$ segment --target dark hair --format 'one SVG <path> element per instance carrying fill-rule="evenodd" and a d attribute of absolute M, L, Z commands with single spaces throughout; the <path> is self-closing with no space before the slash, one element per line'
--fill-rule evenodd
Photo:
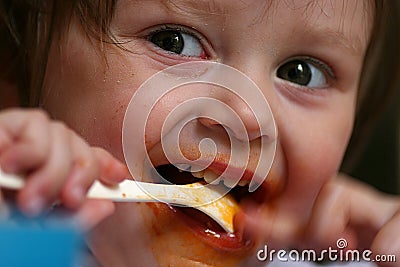
<path fill-rule="evenodd" d="M 27 106 L 36 106 L 39 102 L 40 92 L 42 87 L 47 64 L 48 54 L 52 40 L 56 38 L 60 38 L 63 32 L 58 30 L 68 26 L 72 15 L 75 14 L 80 20 L 82 25 L 88 34 L 95 36 L 105 41 L 111 41 L 111 33 L 109 29 L 110 22 L 112 18 L 116 0 L 70 0 L 66 1 L 60 0 L 0 0 L 0 37 L 2 41 L 0 48 L 0 56 L 3 60 L 0 63 L 0 71 L 3 63 L 9 71 L 6 78 L 13 77 L 19 85 L 19 93 L 22 105 Z"/>
<path fill-rule="evenodd" d="M 353 132 L 343 166 L 344 171 L 351 171 L 357 164 L 362 154 L 379 117 L 383 114 L 396 98 L 399 92 L 400 78 L 400 1 L 388 1 L 375 1 L 376 17 L 370 43 L 364 60 L 363 69 L 360 79 L 360 86 L 358 98 L 356 119 Z"/>

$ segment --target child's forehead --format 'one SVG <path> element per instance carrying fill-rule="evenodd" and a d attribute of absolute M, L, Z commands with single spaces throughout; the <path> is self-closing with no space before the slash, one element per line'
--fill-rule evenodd
<path fill-rule="evenodd" d="M 374 4 L 374 0 L 365 0 L 361 1 L 357 0 L 345 0 L 341 1 L 323 0 L 241 0 L 146 0 L 147 3 L 154 2 L 160 3 L 168 9 L 175 11 L 187 11 L 206 14 L 223 15 L 233 11 L 242 11 L 248 8 L 255 7 L 260 14 L 267 15 L 272 13 L 278 9 L 283 8 L 303 12 L 306 14 L 316 13 L 327 16 L 336 16 L 338 11 L 342 14 L 348 13 L 353 13 L 355 16 L 355 10 L 362 10 L 368 13 L 372 11 Z"/>
<path fill-rule="evenodd" d="M 132 15 L 135 9 L 148 10 L 148 16 L 161 18 L 160 13 L 164 12 L 180 24 L 188 22 L 189 26 L 198 29 L 200 25 L 209 24 L 224 25 L 229 24 L 233 27 L 237 25 L 247 25 L 247 27 L 260 26 L 264 28 L 273 28 L 276 33 L 291 31 L 299 36 L 304 36 L 305 32 L 312 39 L 321 39 L 321 35 L 325 36 L 323 42 L 338 44 L 357 53 L 364 50 L 365 46 L 368 42 L 373 22 L 374 0 L 361 1 L 357 0 L 345 0 L 341 1 L 323 0 L 203 0 L 118 0 L 119 10 L 125 13 L 127 17 Z M 157 15 L 152 14 L 157 9 Z"/>
<path fill-rule="evenodd" d="M 316 21 L 322 18 L 335 18 L 342 21 L 346 19 L 351 20 L 363 19 L 366 26 L 372 21 L 374 11 L 375 1 L 371 0 L 345 0 L 341 1 L 323 0 L 227 0 L 133 0 L 120 0 L 117 2 L 123 9 L 130 6 L 158 6 L 158 8 L 177 15 L 188 16 L 225 19 L 233 15 L 235 19 L 240 20 L 244 17 L 248 19 L 251 15 L 254 22 L 258 22 L 267 19 L 276 19 L 277 15 L 283 12 L 292 15 L 296 15 L 303 20 L 315 21 L 319 23 L 324 21 Z M 289 17 L 278 17 L 287 20 Z"/>

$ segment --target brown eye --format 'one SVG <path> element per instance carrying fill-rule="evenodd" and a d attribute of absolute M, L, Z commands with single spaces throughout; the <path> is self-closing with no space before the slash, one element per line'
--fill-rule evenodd
<path fill-rule="evenodd" d="M 305 60 L 300 60 L 296 59 L 285 63 L 277 69 L 277 77 L 287 81 L 298 85 L 305 86 L 313 88 L 319 88 L 326 87 L 327 83 L 327 79 L 325 75 L 323 70 L 321 70 L 316 66 L 314 64 L 310 63 Z"/>
<path fill-rule="evenodd" d="M 184 32 L 179 30 L 169 29 L 164 30 L 160 30 L 150 35 L 149 40 L 154 44 L 164 50 L 172 53 L 184 56 L 193 57 L 199 57 L 204 58 L 206 54 L 204 50 L 200 40 L 195 36 Z"/>
<path fill-rule="evenodd" d="M 151 36 L 150 41 L 154 43 L 154 44 L 167 51 L 174 53 L 179 54 L 183 51 L 184 45 L 184 40 L 182 36 L 182 34 L 177 31 L 169 30 L 164 30 L 166 31 L 161 31 L 156 33 Z"/>

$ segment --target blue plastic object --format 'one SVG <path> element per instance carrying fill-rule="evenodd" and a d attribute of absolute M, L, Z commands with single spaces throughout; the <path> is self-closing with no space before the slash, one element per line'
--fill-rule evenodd
<path fill-rule="evenodd" d="M 72 267 L 76 265 L 83 242 L 78 231 L 68 224 L 54 223 L 46 225 L 37 220 L 33 222 L 30 220 L 19 220 L 16 222 L 0 222 L 0 266 L 9 267 Z"/>

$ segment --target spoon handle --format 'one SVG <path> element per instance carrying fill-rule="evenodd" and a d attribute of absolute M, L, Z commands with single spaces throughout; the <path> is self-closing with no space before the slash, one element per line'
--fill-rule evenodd
<path fill-rule="evenodd" d="M 108 199 L 117 202 L 164 202 L 174 204 L 178 204 L 186 206 L 195 206 L 200 204 L 208 194 L 211 199 L 220 198 L 218 191 L 215 191 L 205 188 L 200 184 L 177 185 L 149 183 L 136 181 L 127 179 L 115 186 L 107 186 L 98 181 L 95 181 L 87 193 L 87 198 L 100 199 Z M 15 190 L 21 190 L 25 183 L 25 180 L 21 177 L 17 175 L 4 173 L 0 167 L 0 187 Z M 195 191 L 199 192 L 194 194 Z"/>
<path fill-rule="evenodd" d="M 165 185 L 140 182 L 130 180 L 126 180 L 114 186 L 107 186 L 98 181 L 95 181 L 87 193 L 87 198 L 100 199 L 107 199 L 118 202 L 155 202 L 160 201 L 169 202 L 169 196 L 182 197 L 178 194 L 180 190 L 172 190 Z M 25 180 L 20 176 L 13 174 L 7 174 L 0 169 L 0 187 L 15 190 L 21 190 L 25 184 Z M 176 201 L 172 201 L 172 203 L 176 203 Z"/>
<path fill-rule="evenodd" d="M 114 186 L 106 186 L 99 181 L 95 181 L 89 190 L 87 194 L 87 198 L 104 199 L 108 199 L 117 202 L 157 202 L 162 200 L 167 201 L 164 199 L 161 200 L 156 198 L 153 194 L 145 189 L 147 183 L 130 180 L 124 180 L 124 181 Z M 155 184 L 151 184 L 150 189 L 157 185 Z"/>
<path fill-rule="evenodd" d="M 0 187 L 3 187 L 8 189 L 17 190 L 22 189 L 25 183 L 24 179 L 22 177 L 12 174 L 8 174 L 3 172 L 1 168 L 0 169 Z"/>
<path fill-rule="evenodd" d="M 161 202 L 181 205 L 194 208 L 199 210 L 206 214 L 216 221 L 224 229 L 229 233 L 233 233 L 233 216 L 238 212 L 239 208 L 234 199 L 225 195 L 225 187 L 218 185 L 211 185 L 205 186 L 199 183 L 181 185 L 159 184 L 139 182 L 132 180 L 126 180 L 114 186 L 107 186 L 96 180 L 87 193 L 87 198 L 102 199 L 108 199 L 117 202 Z M 21 176 L 5 173 L 0 169 L 0 187 L 6 188 L 14 190 L 19 190 L 23 188 L 25 181 Z"/>

